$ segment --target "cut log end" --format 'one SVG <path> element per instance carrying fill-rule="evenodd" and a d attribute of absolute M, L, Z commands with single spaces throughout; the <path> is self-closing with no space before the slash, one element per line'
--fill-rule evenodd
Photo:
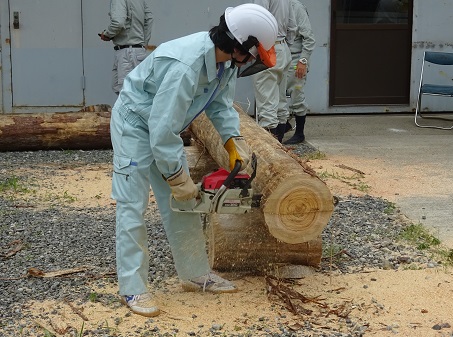
<path fill-rule="evenodd" d="M 324 187 L 322 182 L 318 179 L 307 175 L 303 179 L 303 183 L 299 177 L 289 177 L 284 181 L 280 183 L 273 193 L 266 201 L 263 211 L 270 233 L 279 240 L 292 244 L 306 242 L 314 239 L 320 235 L 324 227 L 317 225 L 321 223 L 327 224 L 331 216 L 334 206 L 334 202 L 329 190 Z"/>

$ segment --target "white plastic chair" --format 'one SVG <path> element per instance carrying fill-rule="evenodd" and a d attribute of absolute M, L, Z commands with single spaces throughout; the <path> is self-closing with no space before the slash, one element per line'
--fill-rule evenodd
<path fill-rule="evenodd" d="M 424 54 L 421 71 L 417 105 L 416 104 L 415 121 L 416 126 L 424 128 L 431 128 L 449 130 L 453 129 L 453 125 L 449 127 L 421 124 L 417 121 L 421 118 L 424 119 L 435 119 L 449 121 L 453 121 L 453 119 L 443 117 L 422 115 L 422 99 L 423 95 L 450 97 L 453 97 L 453 85 L 449 85 L 430 83 L 425 83 L 424 78 L 424 73 L 427 69 L 428 63 L 440 66 L 441 67 L 450 65 L 453 71 L 453 53 L 425 51 Z"/>

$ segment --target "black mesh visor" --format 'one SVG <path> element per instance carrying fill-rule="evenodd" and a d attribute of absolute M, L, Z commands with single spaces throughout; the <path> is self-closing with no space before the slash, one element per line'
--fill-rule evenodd
<path fill-rule="evenodd" d="M 239 67 L 238 72 L 238 78 L 242 77 L 246 77 L 255 74 L 264 70 L 268 69 L 268 66 L 267 66 L 263 63 L 258 55 L 255 61 L 249 65 L 246 65 Z"/>

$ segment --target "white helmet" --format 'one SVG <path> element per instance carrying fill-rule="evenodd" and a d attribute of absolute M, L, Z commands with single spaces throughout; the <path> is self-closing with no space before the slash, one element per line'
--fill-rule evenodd
<path fill-rule="evenodd" d="M 256 37 L 266 51 L 270 50 L 274 45 L 277 37 L 278 27 L 276 19 L 270 12 L 260 5 L 248 3 L 232 7 L 228 7 L 225 11 L 225 20 L 228 28 L 237 41 L 242 44 L 247 41 L 250 35 Z M 258 54 L 258 50 L 253 46 L 249 51 L 255 58 Z"/>

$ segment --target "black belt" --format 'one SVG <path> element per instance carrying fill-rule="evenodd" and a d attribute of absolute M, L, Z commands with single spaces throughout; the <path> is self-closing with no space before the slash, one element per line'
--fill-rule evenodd
<path fill-rule="evenodd" d="M 137 45 L 120 45 L 114 46 L 114 50 L 118 50 L 131 47 L 132 48 L 143 48 L 143 46 L 139 44 L 135 44 Z"/>

